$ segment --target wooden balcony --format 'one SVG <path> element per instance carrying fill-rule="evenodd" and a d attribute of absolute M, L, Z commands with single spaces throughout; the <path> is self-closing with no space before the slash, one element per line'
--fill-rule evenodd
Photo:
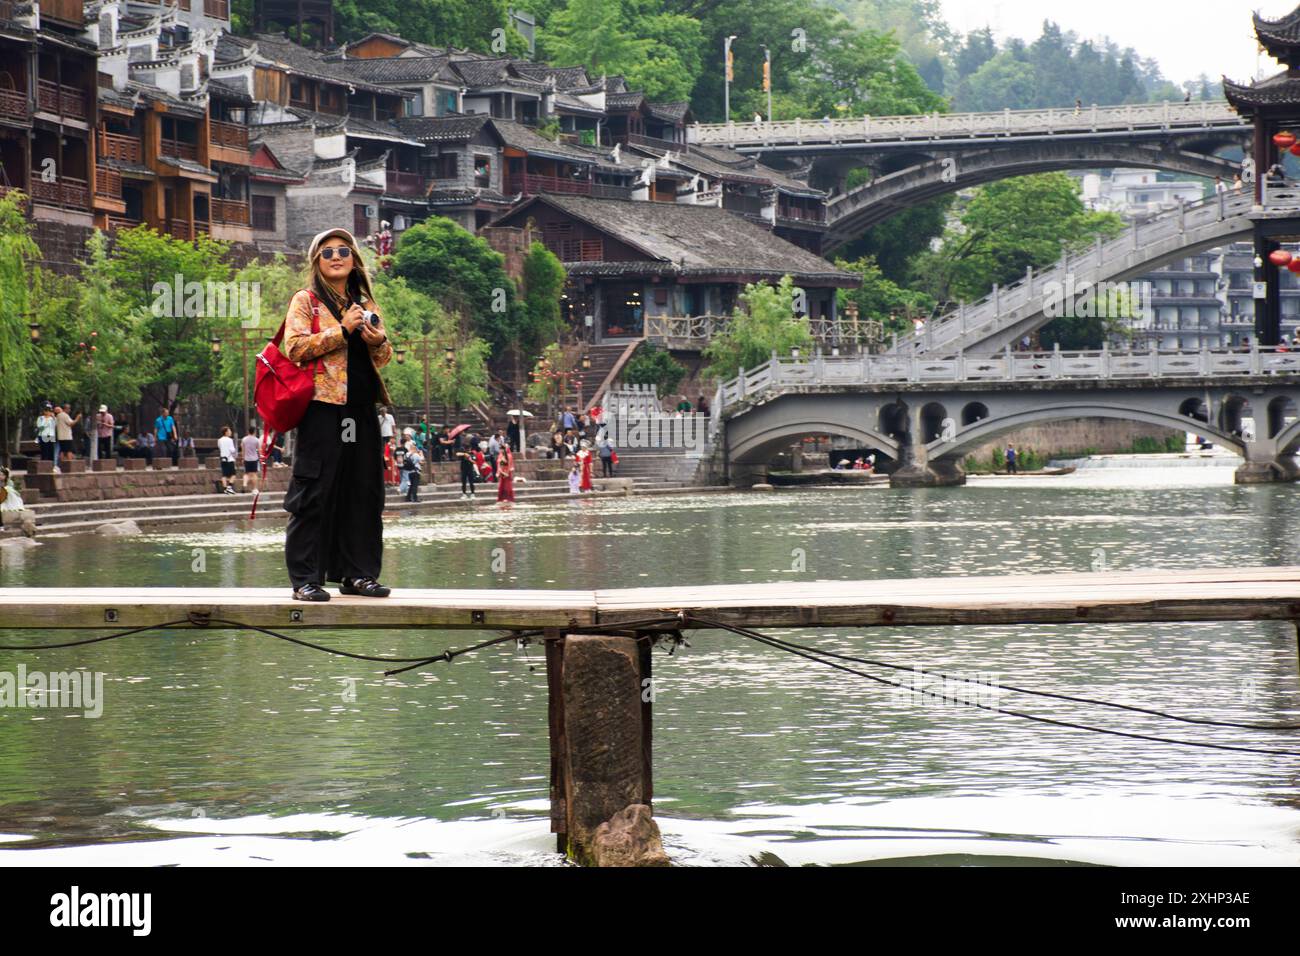
<path fill-rule="evenodd" d="M 142 145 L 138 138 L 127 135 L 111 133 L 100 129 L 97 139 L 98 159 L 109 159 L 136 164 L 142 164 Z"/>
<path fill-rule="evenodd" d="M 552 240 L 545 243 L 547 247 L 563 262 L 603 261 L 604 257 L 603 240 L 599 239 L 590 240 L 567 239 L 563 240 Z"/>
<path fill-rule="evenodd" d="M 77 88 L 62 85 L 52 81 L 42 79 L 37 82 L 37 105 L 40 110 L 73 119 L 86 120 L 88 116 L 85 92 Z"/>
<path fill-rule="evenodd" d="M 160 150 L 163 155 L 198 163 L 199 152 L 197 144 L 171 139 L 160 139 Z"/>
<path fill-rule="evenodd" d="M 819 224 L 825 222 L 825 210 L 823 206 L 813 209 L 808 209 L 795 206 L 781 205 L 779 206 L 777 215 L 779 219 L 800 220 Z"/>
<path fill-rule="evenodd" d="M 20 119 L 26 119 L 30 113 L 27 95 L 25 91 L 0 89 L 0 117 Z"/>
<path fill-rule="evenodd" d="M 56 19 L 80 28 L 84 25 L 84 5 L 83 0 L 42 0 L 40 7 L 41 17 Z"/>
<path fill-rule="evenodd" d="M 95 194 L 97 198 L 121 201 L 123 197 L 122 175 L 116 170 L 102 166 L 97 166 L 95 181 Z"/>
<path fill-rule="evenodd" d="M 210 200 L 211 221 L 226 224 L 248 226 L 250 222 L 249 203 L 242 201 L 214 198 Z"/>
<path fill-rule="evenodd" d="M 587 195 L 591 195 L 593 184 L 588 180 L 543 175 L 527 174 L 513 178 L 506 188 L 506 193 L 521 192 L 526 195 L 535 195 L 541 192 Z"/>
<path fill-rule="evenodd" d="M 199 232 L 208 232 L 207 223 L 199 222 L 191 223 L 184 220 L 167 220 L 166 225 L 166 232 L 175 238 L 185 241 L 192 241 Z"/>
<path fill-rule="evenodd" d="M 140 221 L 126 217 L 109 215 L 107 219 L 108 230 L 112 232 L 131 229 L 137 227 L 142 224 Z"/>
<path fill-rule="evenodd" d="M 244 126 L 223 121 L 210 120 L 209 143 L 215 146 L 239 150 L 248 150 L 248 128 Z"/>
<path fill-rule="evenodd" d="M 424 196 L 426 192 L 424 178 L 420 173 L 387 169 L 386 174 L 386 192 L 396 195 L 409 196 Z"/>
<path fill-rule="evenodd" d="M 230 20 L 229 0 L 203 0 L 203 11 L 205 16 L 218 19 L 226 20 Z"/>
<path fill-rule="evenodd" d="M 90 208 L 90 190 L 87 180 L 67 176 L 61 177 L 55 182 L 43 181 L 41 171 L 33 170 L 30 176 L 31 194 L 34 200 L 44 203 L 71 207 L 84 210 Z"/>

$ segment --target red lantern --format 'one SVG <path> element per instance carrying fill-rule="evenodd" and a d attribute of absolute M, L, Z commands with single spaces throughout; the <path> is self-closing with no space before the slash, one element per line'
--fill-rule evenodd
<path fill-rule="evenodd" d="M 1293 273 L 1300 274 L 1300 258 L 1293 258 L 1287 265 L 1287 269 Z"/>
<path fill-rule="evenodd" d="M 1291 253 L 1281 248 L 1270 253 L 1268 257 L 1270 262 L 1279 267 L 1287 267 L 1293 258 Z"/>
<path fill-rule="evenodd" d="M 1289 147 L 1289 152 L 1294 155 L 1300 156 L 1300 142 L 1298 142 Z"/>
<path fill-rule="evenodd" d="M 1297 137 L 1293 133 L 1286 131 L 1282 131 L 1275 134 L 1272 138 L 1273 142 L 1281 149 L 1288 149 L 1297 142 Z"/>

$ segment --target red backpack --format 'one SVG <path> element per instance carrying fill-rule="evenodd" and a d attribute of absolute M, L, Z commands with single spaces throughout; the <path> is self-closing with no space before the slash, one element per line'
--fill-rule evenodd
<path fill-rule="evenodd" d="M 279 347 L 284 335 L 286 319 L 270 342 L 257 357 L 254 396 L 255 407 L 265 425 L 260 450 L 261 472 L 264 484 L 268 460 L 275 433 L 286 434 L 296 428 L 303 418 L 314 395 L 314 377 L 320 366 L 320 359 L 314 361 L 304 368 L 283 355 Z M 311 290 L 306 290 L 311 299 L 312 311 L 312 335 L 320 331 L 320 302 Z M 255 518 L 261 482 L 253 501 L 250 520 Z"/>

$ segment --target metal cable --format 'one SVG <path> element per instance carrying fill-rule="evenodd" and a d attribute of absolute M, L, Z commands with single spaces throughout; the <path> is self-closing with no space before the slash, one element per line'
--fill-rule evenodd
<path fill-rule="evenodd" d="M 978 703 L 920 688 L 916 688 L 839 664 L 787 646 L 764 635 L 742 628 L 693 616 L 691 619 L 703 625 L 724 630 L 847 673 L 866 678 L 877 683 L 995 713 L 1008 715 L 1038 723 L 1120 737 L 1181 746 L 1188 746 L 1227 751 L 1273 756 L 1300 757 L 1300 751 L 1283 751 L 1195 741 L 1188 741 L 1097 727 L 1049 718 Z"/>

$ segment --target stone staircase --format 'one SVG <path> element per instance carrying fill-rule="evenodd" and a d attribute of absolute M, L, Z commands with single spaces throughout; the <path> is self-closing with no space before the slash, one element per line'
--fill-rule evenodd
<path fill-rule="evenodd" d="M 37 503 L 29 509 L 36 515 L 38 536 L 93 532 L 104 524 L 131 519 L 143 530 L 155 531 L 197 525 L 246 520 L 252 504 L 252 495 L 207 494 L 144 499 Z M 394 486 L 388 490 L 386 509 L 391 515 L 417 514 L 451 506 L 480 507 L 496 504 L 496 484 L 480 483 L 473 499 L 461 500 L 458 482 L 457 483 L 421 484 L 419 503 L 407 503 Z M 549 479 L 515 483 L 517 501 L 546 501 L 570 497 L 567 481 Z M 283 491 L 267 491 L 259 500 L 256 522 L 280 523 L 288 518 L 282 509 Z M 633 494 L 683 488 L 686 480 L 673 480 L 651 474 L 639 474 L 634 477 Z M 598 478 L 596 497 L 622 496 L 623 489 L 601 490 Z"/>
<path fill-rule="evenodd" d="M 582 395 L 584 409 L 600 403 L 602 396 L 602 387 L 607 383 L 613 383 L 640 341 L 618 343 L 591 345 L 586 347 L 586 355 L 590 359 L 591 367 L 580 374 L 583 382 Z M 576 389 L 563 398 L 564 405 L 577 407 L 580 401 Z"/>

